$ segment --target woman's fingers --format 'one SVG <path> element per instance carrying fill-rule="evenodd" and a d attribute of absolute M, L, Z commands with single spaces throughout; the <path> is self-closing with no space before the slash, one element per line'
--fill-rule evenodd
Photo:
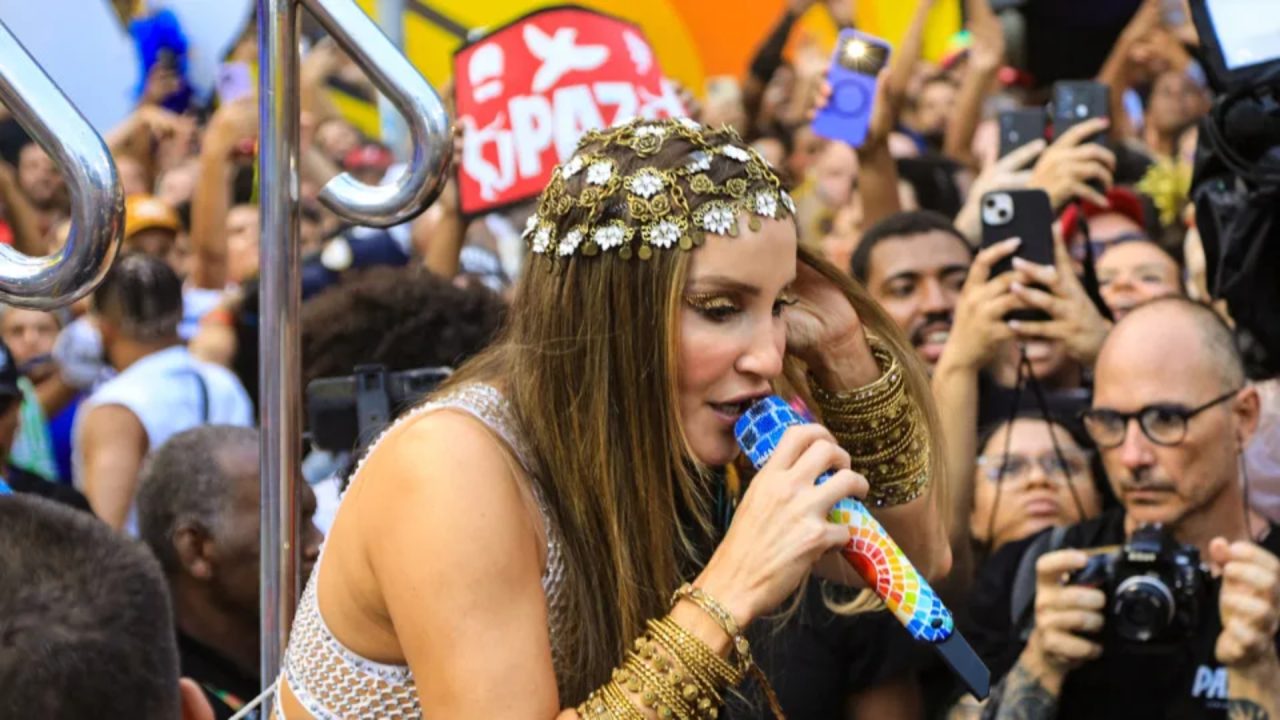
<path fill-rule="evenodd" d="M 822 439 L 810 444 L 791 467 L 791 472 L 800 484 L 812 484 L 821 474 L 834 470 L 847 470 L 851 465 L 851 459 L 850 454 L 832 440 Z"/>

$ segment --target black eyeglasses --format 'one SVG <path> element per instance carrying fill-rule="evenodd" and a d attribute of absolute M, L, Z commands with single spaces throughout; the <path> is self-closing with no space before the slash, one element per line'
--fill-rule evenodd
<path fill-rule="evenodd" d="M 1191 408 L 1176 404 L 1155 404 L 1146 406 L 1133 413 L 1123 413 L 1112 409 L 1100 408 L 1088 410 L 1081 414 L 1086 431 L 1099 449 L 1111 449 L 1119 446 L 1124 442 L 1129 421 L 1136 418 L 1144 435 L 1155 444 L 1171 447 L 1182 442 L 1185 438 L 1190 420 L 1204 411 L 1236 396 L 1241 390 L 1236 389 L 1197 407 Z"/>

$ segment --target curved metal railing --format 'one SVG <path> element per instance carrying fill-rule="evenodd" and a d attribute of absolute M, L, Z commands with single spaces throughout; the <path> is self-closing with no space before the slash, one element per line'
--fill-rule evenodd
<path fill-rule="evenodd" d="M 339 215 L 359 225 L 390 226 L 404 222 L 426 208 L 443 189 L 445 168 L 453 147 L 447 113 L 438 95 L 353 0 L 257 0 L 259 26 L 259 91 L 260 131 L 259 178 L 262 214 L 259 312 L 261 460 L 261 668 L 263 687 L 269 687 L 279 669 L 299 591 L 299 498 L 301 417 L 299 310 L 300 298 L 298 216 L 299 61 L 297 35 L 299 8 L 307 7 L 405 116 L 414 143 L 410 161 L 402 177 L 384 186 L 366 185 L 345 174 L 335 177 L 322 190 L 320 200 Z"/>
<path fill-rule="evenodd" d="M 353 58 L 406 120 L 413 149 L 407 168 L 398 179 L 385 185 L 372 186 L 359 181 L 345 173 L 334 178 L 320 191 L 320 200 L 333 211 L 355 223 L 372 226 L 388 226 L 402 223 L 420 212 L 439 194 L 444 184 L 443 170 L 452 151 L 451 132 L 444 104 L 430 85 L 364 12 L 350 0 L 302 0 L 304 4 L 328 32 L 352 53 Z"/>
<path fill-rule="evenodd" d="M 122 239 L 124 216 L 123 195 L 115 165 L 103 140 L 2 22 L 0 22 L 0 99 L 23 127 L 49 154 L 67 182 L 71 203 L 71 229 L 63 246 L 48 256 L 30 257 L 9 246 L 0 246 L 0 303 L 46 310 L 69 304 L 91 292 L 105 276 L 115 257 Z"/>

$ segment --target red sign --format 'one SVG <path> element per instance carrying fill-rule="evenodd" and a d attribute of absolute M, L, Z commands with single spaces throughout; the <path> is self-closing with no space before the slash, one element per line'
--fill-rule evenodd
<path fill-rule="evenodd" d="M 464 47 L 454 54 L 455 102 L 459 126 L 464 129 L 463 152 L 459 165 L 459 189 L 463 213 L 474 215 L 534 197 L 545 187 L 555 166 L 569 157 L 583 133 L 639 117 L 656 118 L 679 116 L 686 114 L 672 84 L 664 79 L 650 45 L 637 26 L 599 13 L 576 7 L 556 7 L 535 12 Z"/>

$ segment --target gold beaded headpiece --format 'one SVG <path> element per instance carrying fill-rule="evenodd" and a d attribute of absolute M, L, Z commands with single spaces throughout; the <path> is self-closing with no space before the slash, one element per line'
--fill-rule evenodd
<path fill-rule="evenodd" d="M 779 219 L 794 217 L 795 205 L 770 167 L 755 150 L 744 145 L 733 129 L 711 130 L 688 118 L 656 121 L 636 120 L 610 129 L 586 133 L 569 160 L 555 169 L 523 234 L 533 253 L 552 259 L 616 252 L 621 259 L 650 259 L 654 249 L 691 249 L 702 244 L 707 233 L 737 237 L 740 215 L 747 216 L 750 229 L 759 230 L 762 218 Z M 672 167 L 643 163 L 658 154 L 667 142 L 681 139 L 693 149 Z M 626 148 L 640 163 L 626 175 L 618 165 L 615 148 Z M 729 179 L 717 183 L 710 172 L 717 163 L 734 163 Z M 567 227 L 567 217 L 577 209 L 582 221 Z"/>

